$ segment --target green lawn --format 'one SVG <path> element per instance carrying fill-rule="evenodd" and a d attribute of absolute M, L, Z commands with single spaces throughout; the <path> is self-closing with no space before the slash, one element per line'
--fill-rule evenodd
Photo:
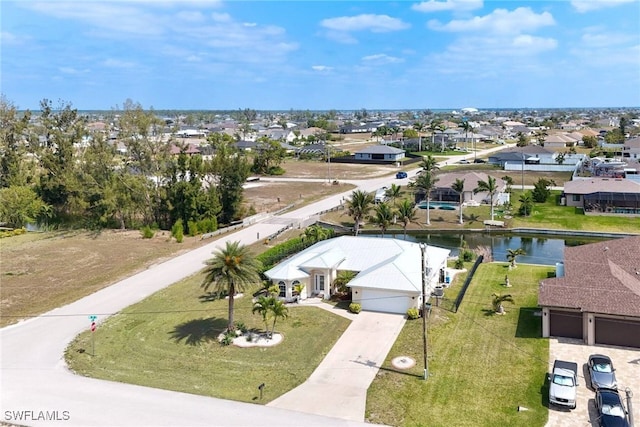
<path fill-rule="evenodd" d="M 496 263 L 480 265 L 457 314 L 435 306 L 428 320 L 429 380 L 423 381 L 422 320 L 408 321 L 368 393 L 366 419 L 370 422 L 392 425 L 459 426 L 543 426 L 548 418 L 543 386 L 547 369 L 548 353 L 548 341 L 541 338 L 541 319 L 533 315 L 537 302 L 538 281 L 546 276 L 553 268 L 540 266 L 522 265 L 509 272 L 505 264 Z M 491 293 L 506 291 L 514 296 L 515 304 L 505 303 L 507 314 L 502 317 L 491 313 Z M 396 371 L 389 362 L 396 356 L 410 356 L 416 360 L 416 366 L 406 371 Z M 452 287 L 446 291 L 453 300 L 463 278 L 457 278 Z M 507 271 L 513 288 L 502 287 Z M 529 411 L 517 412 L 518 406 L 528 407 Z"/>
<path fill-rule="evenodd" d="M 296 306 L 289 308 L 289 319 L 277 322 L 276 331 L 284 335 L 283 343 L 267 348 L 241 348 L 233 346 L 223 347 L 215 339 L 226 326 L 228 302 L 224 300 L 206 301 L 199 285 L 203 276 L 195 275 L 159 292 L 106 321 L 95 333 L 95 356 L 91 356 L 92 350 L 90 333 L 82 333 L 70 345 L 65 355 L 70 368 L 81 375 L 239 401 L 265 403 L 281 395 L 305 381 L 324 357 L 349 324 L 349 320 L 315 307 Z M 249 328 L 265 329 L 260 316 L 251 314 L 251 293 L 235 301 L 235 320 L 244 322 Z M 263 401 L 256 400 L 258 395 L 257 385 L 266 383 Z"/>
<path fill-rule="evenodd" d="M 640 232 L 640 218 L 635 217 L 605 216 L 596 216 L 586 215 L 579 209 L 573 207 L 561 206 L 555 202 L 560 195 L 560 191 L 553 191 L 551 197 L 543 204 L 535 203 L 533 209 L 532 214 L 528 217 L 523 217 L 516 215 L 509 221 L 508 226 L 513 228 L 524 227 L 571 230 L 621 232 L 636 233 Z M 520 205 L 519 199 L 521 191 L 513 191 L 511 198 L 514 212 L 517 212 Z"/>

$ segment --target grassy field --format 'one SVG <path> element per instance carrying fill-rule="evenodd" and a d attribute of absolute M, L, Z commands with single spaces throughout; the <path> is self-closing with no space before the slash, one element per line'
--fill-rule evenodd
<path fill-rule="evenodd" d="M 547 277 L 550 267 L 519 265 L 517 269 L 508 272 L 506 264 L 481 264 L 457 313 L 434 307 L 428 321 L 429 380 L 423 381 L 422 324 L 420 320 L 408 321 L 368 392 L 366 418 L 368 422 L 392 425 L 421 426 L 543 426 L 547 419 L 546 397 L 542 389 L 547 369 L 548 341 L 541 338 L 541 319 L 533 315 L 537 305 L 538 280 Z M 491 308 L 491 293 L 507 291 L 514 296 L 515 304 L 505 303 L 506 316 L 493 315 Z M 409 356 L 416 360 L 416 366 L 404 371 L 398 371 L 390 363 L 397 356 Z M 454 295 L 459 289 L 461 278 L 445 293 Z M 513 287 L 507 289 L 503 285 L 506 271 Z M 517 412 L 518 406 L 528 407 L 529 411 Z"/>
<path fill-rule="evenodd" d="M 284 335 L 284 340 L 277 346 L 265 348 L 241 348 L 234 346 L 221 346 L 215 339 L 226 326 L 228 302 L 224 300 L 208 301 L 199 286 L 203 276 L 196 275 L 163 290 L 107 320 L 95 333 L 95 356 L 91 356 L 90 332 L 79 335 L 67 349 L 66 358 L 71 369 L 81 375 L 239 401 L 265 403 L 292 389 L 307 379 L 349 324 L 349 320 L 315 307 L 296 306 L 289 309 L 289 318 L 278 322 L 276 331 Z M 251 294 L 235 300 L 235 320 L 244 322 L 249 328 L 265 329 L 259 314 L 251 315 Z M 263 401 L 257 401 L 257 386 L 262 383 L 266 384 Z"/>

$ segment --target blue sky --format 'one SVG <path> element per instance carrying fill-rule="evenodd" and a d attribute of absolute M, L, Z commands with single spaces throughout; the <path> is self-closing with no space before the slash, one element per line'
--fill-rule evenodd
<path fill-rule="evenodd" d="M 0 1 L 1 29 L 1 92 L 19 108 L 37 109 L 40 99 L 70 101 L 77 109 L 111 109 L 129 99 L 155 109 L 227 109 L 250 108 L 263 110 L 392 109 L 593 107 L 640 106 L 640 0 L 506 1 L 459 0 L 399 1 L 123 1 L 4 1 Z"/>

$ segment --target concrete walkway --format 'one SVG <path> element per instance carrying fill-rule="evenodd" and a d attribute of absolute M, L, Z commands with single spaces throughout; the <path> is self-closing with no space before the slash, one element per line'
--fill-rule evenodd
<path fill-rule="evenodd" d="M 354 318 L 351 324 L 307 381 L 294 389 L 271 402 L 267 406 L 342 419 L 350 421 L 363 422 L 365 413 L 367 391 L 405 323 L 405 315 L 371 312 L 362 312 Z"/>

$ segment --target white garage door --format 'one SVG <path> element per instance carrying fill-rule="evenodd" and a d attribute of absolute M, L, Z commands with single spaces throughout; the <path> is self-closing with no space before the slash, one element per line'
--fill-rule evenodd
<path fill-rule="evenodd" d="M 415 304 L 415 300 L 405 294 L 389 291 L 380 290 L 362 289 L 361 291 L 362 295 L 360 299 L 362 310 L 405 314 L 409 308 Z"/>

